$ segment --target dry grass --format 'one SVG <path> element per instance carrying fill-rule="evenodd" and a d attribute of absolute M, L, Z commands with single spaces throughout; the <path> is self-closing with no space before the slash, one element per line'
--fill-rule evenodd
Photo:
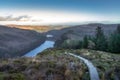
<path fill-rule="evenodd" d="M 11 77 L 13 79 L 11 80 L 16 80 L 16 78 L 20 78 L 20 80 L 49 80 L 47 79 L 54 80 L 89 80 L 89 76 L 87 68 L 83 63 L 83 62 L 78 59 L 75 58 L 69 55 L 63 54 L 65 53 L 60 50 L 55 50 L 49 49 L 51 50 L 47 50 L 40 55 L 37 56 L 33 58 L 20 58 L 5 60 L 1 60 L 0 71 L 0 79 L 1 79 L 5 80 L 5 78 L 7 79 Z M 13 75 L 14 73 L 14 77 Z"/>

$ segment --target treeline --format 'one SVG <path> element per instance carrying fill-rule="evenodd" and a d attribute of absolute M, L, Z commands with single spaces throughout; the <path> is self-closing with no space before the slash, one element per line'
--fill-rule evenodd
<path fill-rule="evenodd" d="M 83 41 L 81 41 L 79 45 L 82 45 L 78 47 L 81 48 L 85 48 L 97 50 L 110 52 L 115 53 L 120 53 L 120 25 L 118 25 L 117 29 L 112 33 L 108 36 L 106 36 L 105 37 L 104 32 L 101 26 L 100 28 L 99 25 L 96 29 L 96 32 L 94 37 L 90 36 L 86 36 L 88 35 L 84 36 Z"/>
<path fill-rule="evenodd" d="M 69 31 L 62 36 L 61 40 L 60 40 L 55 43 L 59 43 L 56 45 L 61 48 L 74 49 L 79 49 L 83 48 L 97 50 L 109 52 L 116 53 L 120 53 L 120 25 L 118 25 L 116 30 L 113 32 L 109 34 L 111 35 L 107 36 L 105 35 L 103 30 L 102 27 L 98 26 L 96 29 L 95 34 L 94 36 L 90 36 L 88 35 L 84 36 L 83 40 L 79 41 L 80 40 L 76 41 L 78 40 L 72 40 L 68 38 L 67 38 L 66 34 L 75 34 L 71 31 Z"/>

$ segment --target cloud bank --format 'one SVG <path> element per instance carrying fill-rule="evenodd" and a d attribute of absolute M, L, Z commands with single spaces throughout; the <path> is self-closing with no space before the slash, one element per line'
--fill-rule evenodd
<path fill-rule="evenodd" d="M 0 16 L 0 21 L 29 21 L 31 17 L 27 15 L 24 15 L 15 17 L 11 15 L 7 16 Z"/>
<path fill-rule="evenodd" d="M 108 15 L 104 16 L 104 15 L 91 14 L 87 13 L 81 13 L 83 12 L 79 13 L 73 12 L 73 13 L 57 11 L 51 11 L 47 10 L 49 11 L 15 11 L 11 12 L 13 11 L 4 12 L 0 13 L 1 17 L 0 15 L 0 24 L 12 24 L 27 25 L 31 24 L 34 25 L 32 24 L 36 25 L 51 24 L 49 25 L 54 24 L 59 24 L 66 23 L 64 24 L 68 23 L 70 24 L 77 23 L 81 24 L 82 23 L 92 23 L 90 22 L 97 23 L 116 23 L 120 22 L 120 17 L 116 16 L 112 16 Z"/>

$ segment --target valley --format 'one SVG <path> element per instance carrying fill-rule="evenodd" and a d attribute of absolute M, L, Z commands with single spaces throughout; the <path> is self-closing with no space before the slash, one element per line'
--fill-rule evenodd
<path fill-rule="evenodd" d="M 120 0 L 1 0 L 0 3 L 0 80 L 120 80 Z"/>
<path fill-rule="evenodd" d="M 1 30 L 1 34 L 0 38 L 2 42 L 0 43 L 5 44 L 7 42 L 3 43 L 3 40 L 9 39 L 9 41 L 18 41 L 20 44 L 19 40 L 21 40 L 21 44 L 23 44 L 22 42 L 26 40 L 27 40 L 28 43 L 27 37 L 30 41 L 35 39 L 39 40 L 34 43 L 30 42 L 32 46 L 26 53 L 20 52 L 16 48 L 21 48 L 20 49 L 24 48 L 26 50 L 24 47 L 21 47 L 19 45 L 15 45 L 13 52 L 7 47 L 9 51 L 9 55 L 11 55 L 11 58 L 7 58 L 5 59 L 3 55 L 5 52 L 2 54 L 0 53 L 2 55 L 0 61 L 0 80 L 48 80 L 48 79 L 55 80 L 115 80 L 119 79 L 120 69 L 119 71 L 120 66 L 119 61 L 120 63 L 120 57 L 119 53 L 116 54 L 102 51 L 92 50 L 93 49 L 78 48 L 70 47 L 70 44 L 72 44 L 73 47 L 76 43 L 68 43 L 63 48 L 64 41 L 68 40 L 73 40 L 78 41 L 76 40 L 81 40 L 84 38 L 84 34 L 88 34 L 93 36 L 95 35 L 95 31 L 94 29 L 98 27 L 96 27 L 92 29 L 84 26 L 81 28 L 82 24 L 81 26 L 71 26 L 71 27 L 58 30 L 52 30 L 47 32 L 43 32 L 41 33 L 38 31 L 34 30 L 13 28 L 4 26 L 0 26 Z M 117 24 L 116 27 L 114 27 L 110 25 L 106 27 L 102 24 L 101 24 L 106 35 L 107 37 L 110 31 L 113 32 L 117 28 Z M 12 54 L 14 51 L 14 49 L 18 51 L 16 55 L 16 53 Z M 100 24 L 90 24 L 88 25 L 93 25 L 100 26 Z M 5 34 L 9 33 L 9 37 L 8 35 L 4 35 L 4 37 L 2 37 L 3 33 Z M 26 45 L 26 48 L 30 47 L 29 45 L 24 44 L 24 46 Z M 95 68 L 95 73 L 92 72 L 94 68 Z M 19 36 L 13 36 L 14 33 Z M 90 68 L 90 64 L 92 65 L 91 70 Z M 25 34 L 28 30 L 29 33 Z M 0 51 L 2 51 L 3 50 L 1 47 Z M 23 30 L 24 34 L 24 36 L 22 33 Z M 22 35 L 21 35 L 17 33 L 21 33 Z M 86 65 L 86 61 L 88 62 Z M 82 33 L 78 33 L 81 32 L 82 30 Z M 76 27 L 76 29 L 73 28 Z M 9 46 L 12 47 L 12 45 Z M 41 42 L 38 41 L 40 40 Z M 32 45 L 34 44 L 35 46 Z M 96 75 L 98 76 L 93 76 Z"/>

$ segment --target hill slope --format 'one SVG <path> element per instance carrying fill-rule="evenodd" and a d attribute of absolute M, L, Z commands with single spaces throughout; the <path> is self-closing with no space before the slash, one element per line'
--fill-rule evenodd
<path fill-rule="evenodd" d="M 63 35 L 68 32 L 69 32 L 71 33 L 67 35 L 69 38 L 81 40 L 85 35 L 92 35 L 92 37 L 95 33 L 95 29 L 99 26 L 102 27 L 106 35 L 108 35 L 116 29 L 117 25 L 118 24 L 99 24 L 95 23 L 97 24 L 90 24 L 80 25 L 68 27 L 60 30 L 52 30 L 47 32 L 47 34 L 51 34 L 54 35 L 55 39 L 56 40 L 60 39 L 62 35 Z M 74 34 L 71 35 L 72 31 Z"/>
<path fill-rule="evenodd" d="M 41 44 L 45 39 L 45 37 L 41 35 L 41 34 L 34 31 L 26 30 L 19 29 L 15 28 L 11 28 L 4 26 L 0 26 L 0 57 L 11 57 L 20 56 L 24 54 L 34 48 Z"/>
<path fill-rule="evenodd" d="M 119 76 L 120 72 L 120 55 L 108 53 L 100 51 L 89 50 L 85 49 L 72 50 L 66 49 L 48 49 L 39 54 L 35 57 L 31 58 L 23 58 L 5 59 L 0 59 L 0 80 L 37 80 L 74 80 L 90 80 L 89 78 L 89 74 L 87 66 L 84 64 L 82 60 L 79 60 L 79 59 L 69 55 L 64 54 L 67 53 L 75 53 L 78 55 L 85 57 L 85 58 L 90 60 L 97 69 L 99 73 L 100 79 L 101 80 L 119 80 L 120 78 Z"/>
<path fill-rule="evenodd" d="M 66 55 L 59 50 L 46 50 L 39 55 L 33 58 L 23 58 L 0 60 L 0 80 L 89 80 L 89 77 L 87 68 L 84 64 L 83 62 L 78 59 L 68 55 Z"/>

